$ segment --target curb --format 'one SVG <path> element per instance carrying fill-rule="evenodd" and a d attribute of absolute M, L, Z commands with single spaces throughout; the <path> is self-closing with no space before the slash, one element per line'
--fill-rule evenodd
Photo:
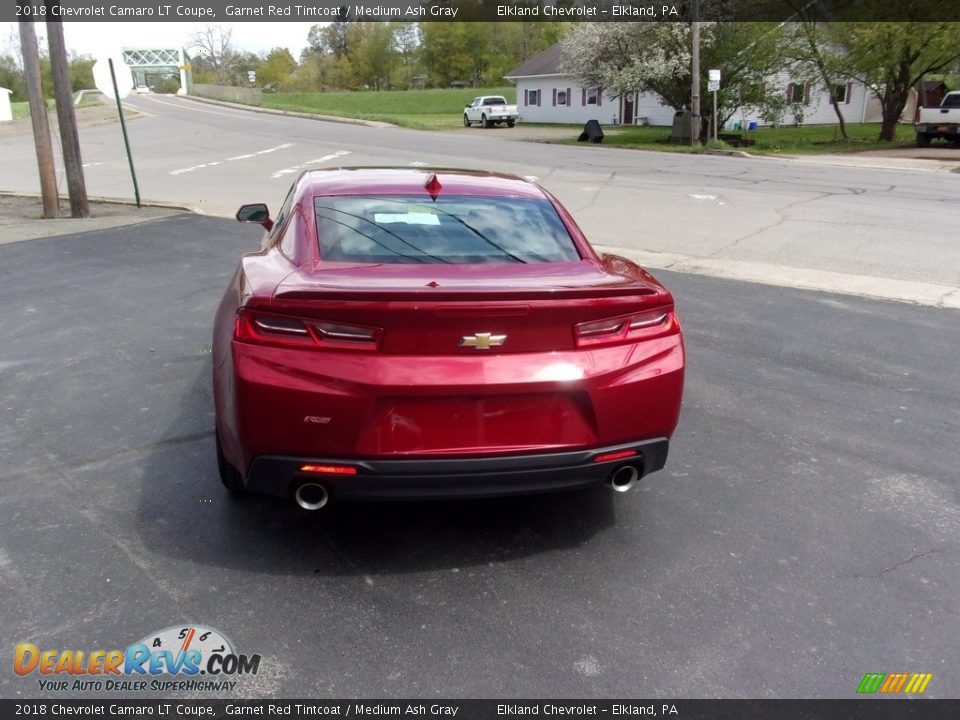
<path fill-rule="evenodd" d="M 161 201 L 147 201 L 141 200 L 140 207 L 150 207 L 163 209 L 178 210 L 198 214 L 206 214 L 196 208 L 189 206 Z M 114 198 L 102 196 L 88 196 L 88 202 L 93 203 L 126 206 L 138 209 L 135 201 L 121 198 Z M 42 194 L 33 192 L 0 190 L 0 196 L 5 197 L 37 199 L 42 199 Z M 69 202 L 69 195 L 59 194 L 60 201 Z"/>
<path fill-rule="evenodd" d="M 386 122 L 324 115 L 298 111 L 289 111 L 218 100 L 192 95 L 177 96 L 197 102 L 253 112 L 282 116 L 296 117 L 334 123 L 356 125 L 378 128 L 394 128 L 398 126 Z"/>

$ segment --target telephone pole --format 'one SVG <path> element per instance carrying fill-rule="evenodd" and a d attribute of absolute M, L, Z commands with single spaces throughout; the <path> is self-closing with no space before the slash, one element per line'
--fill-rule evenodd
<path fill-rule="evenodd" d="M 89 218 L 90 212 L 85 184 L 76 119 L 73 105 L 72 90 L 62 22 L 52 17 L 52 0 L 45 0 L 48 14 L 46 24 L 60 136 L 71 209 L 71 216 L 75 218 Z"/>
<path fill-rule="evenodd" d="M 692 46 L 691 51 L 691 73 L 692 79 L 691 94 L 691 145 L 695 145 L 699 142 L 701 130 L 700 85 L 700 34 L 699 11 L 699 0 L 693 0 L 692 6 L 691 39 Z"/>
<path fill-rule="evenodd" d="M 60 211 L 48 114 L 41 84 L 38 49 L 33 21 L 20 19 L 19 28 L 25 80 L 29 103 L 33 133 L 38 163 L 44 218 L 59 218 Z"/>

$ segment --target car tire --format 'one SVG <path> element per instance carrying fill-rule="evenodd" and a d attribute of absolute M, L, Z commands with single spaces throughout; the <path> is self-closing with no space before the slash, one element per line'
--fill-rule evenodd
<path fill-rule="evenodd" d="M 916 146 L 922 148 L 930 146 L 931 142 L 931 135 L 924 133 L 918 133 L 916 137 Z"/>
<path fill-rule="evenodd" d="M 242 477 L 239 471 L 227 461 L 224 455 L 218 432 L 215 431 L 216 449 L 218 470 L 220 479 L 225 488 L 234 496 L 241 496 L 246 494 L 246 490 L 243 484 Z"/>
<path fill-rule="evenodd" d="M 471 123 L 468 118 L 468 117 L 465 113 L 463 116 L 463 123 L 464 127 L 471 127 Z"/>
<path fill-rule="evenodd" d="M 492 127 L 493 123 L 488 119 L 486 115 L 482 115 L 481 119 L 482 125 L 484 128 L 488 128 Z"/>
<path fill-rule="evenodd" d="M 506 122 L 508 128 L 513 128 L 515 125 L 515 121 L 513 120 L 508 120 L 507 123 Z"/>

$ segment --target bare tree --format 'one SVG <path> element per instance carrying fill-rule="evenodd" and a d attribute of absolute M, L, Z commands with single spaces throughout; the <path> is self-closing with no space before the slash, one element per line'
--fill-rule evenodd
<path fill-rule="evenodd" d="M 206 25 L 204 30 L 191 34 L 188 47 L 197 51 L 203 58 L 205 63 L 209 65 L 215 76 L 217 85 L 225 85 L 231 80 L 241 56 L 235 51 L 231 43 L 232 29 L 226 29 L 218 25 L 214 26 Z"/>

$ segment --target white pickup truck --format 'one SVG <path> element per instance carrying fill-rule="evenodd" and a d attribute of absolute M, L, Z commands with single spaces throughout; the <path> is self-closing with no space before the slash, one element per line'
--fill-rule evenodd
<path fill-rule="evenodd" d="M 918 121 L 916 125 L 916 143 L 918 147 L 928 147 L 932 139 L 938 138 L 951 141 L 955 145 L 960 145 L 960 91 L 954 91 L 946 94 L 940 106 L 931 108 L 921 108 Z"/>
<path fill-rule="evenodd" d="M 508 127 L 513 127 L 519 117 L 517 106 L 508 104 L 506 99 L 502 96 L 482 96 L 474 98 L 463 110 L 463 122 L 465 127 L 469 127 L 474 123 L 479 123 L 485 128 L 489 128 L 495 124 L 506 123 Z"/>

